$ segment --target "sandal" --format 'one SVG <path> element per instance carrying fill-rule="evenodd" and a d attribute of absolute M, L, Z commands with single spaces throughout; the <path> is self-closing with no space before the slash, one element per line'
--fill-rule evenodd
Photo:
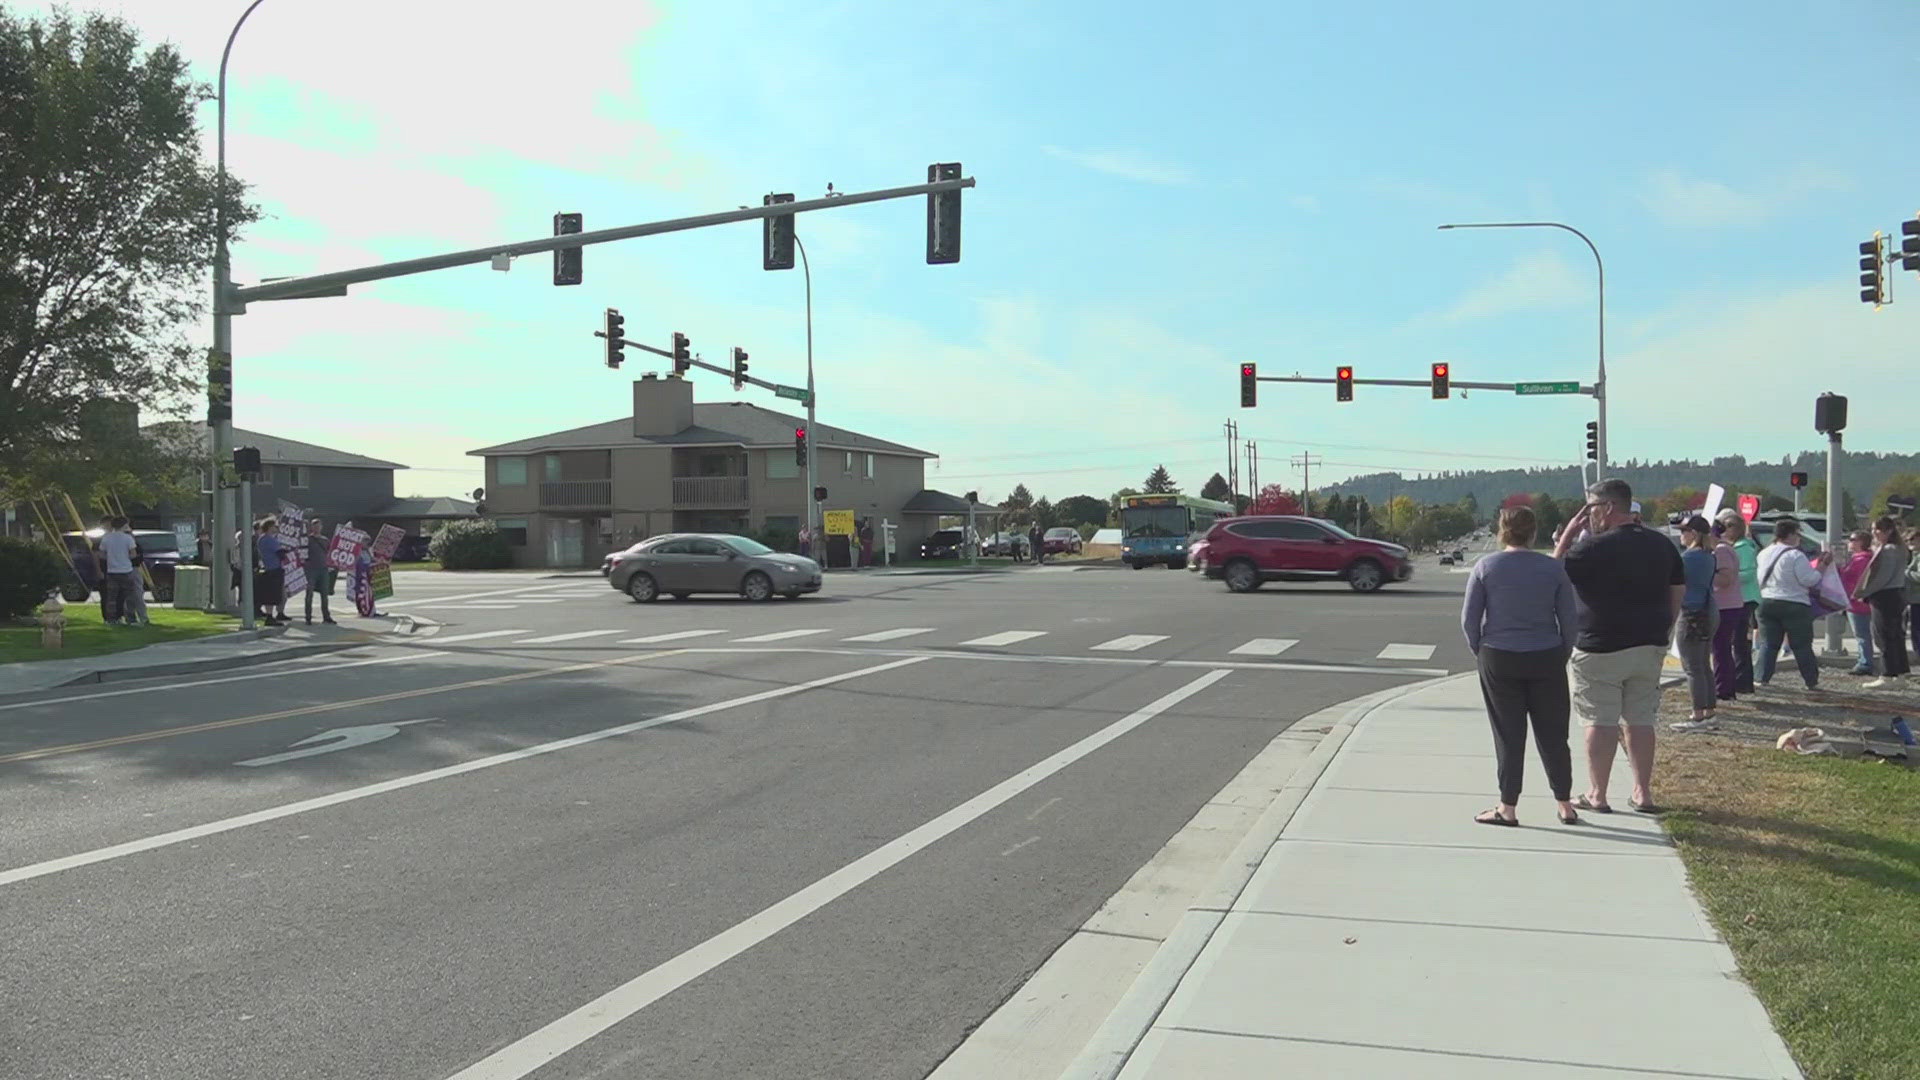
<path fill-rule="evenodd" d="M 1583 795 L 1574 800 L 1576 807 L 1598 813 L 1606 814 L 1614 812 L 1609 804 L 1592 802 L 1587 795 Z"/>
<path fill-rule="evenodd" d="M 1506 818 L 1497 806 L 1484 811 L 1473 819 L 1477 823 L 1487 825 L 1495 825 L 1509 827 L 1518 827 L 1517 819 Z"/>
<path fill-rule="evenodd" d="M 1642 814 L 1651 815 L 1656 815 L 1664 813 L 1664 809 L 1651 803 L 1641 803 L 1630 800 L 1630 807 L 1635 811 Z"/>
<path fill-rule="evenodd" d="M 1559 815 L 1559 819 L 1562 824 L 1570 826 L 1580 824 L 1580 819 L 1577 814 L 1568 813 Z"/>

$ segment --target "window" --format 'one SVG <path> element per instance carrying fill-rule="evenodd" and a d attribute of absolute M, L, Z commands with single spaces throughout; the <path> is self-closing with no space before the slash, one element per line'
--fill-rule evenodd
<path fill-rule="evenodd" d="M 544 456 L 544 479 L 549 482 L 557 482 L 563 480 L 562 460 L 559 455 L 550 454 Z"/>
<path fill-rule="evenodd" d="M 1301 521 L 1282 521 L 1275 523 L 1277 538 L 1285 540 L 1308 542 L 1319 542 L 1330 538 L 1330 534 L 1311 524 Z"/>
<path fill-rule="evenodd" d="M 527 482 L 526 458 L 522 457 L 501 457 L 496 460 L 496 486 L 524 486 Z"/>
<path fill-rule="evenodd" d="M 523 547 L 528 545 L 528 521 L 523 518 L 501 518 L 495 520 L 496 526 L 508 546 Z"/>
<path fill-rule="evenodd" d="M 768 451 L 766 455 L 766 477 L 770 480 L 795 479 L 799 474 L 799 466 L 796 458 L 781 451 Z"/>
<path fill-rule="evenodd" d="M 1228 527 L 1229 532 L 1242 537 L 1262 539 L 1277 539 L 1282 538 L 1281 528 L 1283 523 L 1276 521 L 1251 520 L 1232 523 Z"/>
<path fill-rule="evenodd" d="M 864 455 L 864 479 L 869 480 L 874 479 L 875 473 L 875 456 L 870 453 Z"/>
<path fill-rule="evenodd" d="M 287 486 L 292 489 L 305 489 L 309 487 L 309 471 L 307 466 L 291 465 L 285 467 L 287 475 Z"/>
<path fill-rule="evenodd" d="M 853 476 L 854 468 L 854 453 L 850 450 L 844 452 L 844 461 L 843 470 L 845 475 Z"/>
<path fill-rule="evenodd" d="M 731 553 L 730 549 L 725 545 L 713 540 L 702 538 L 695 538 L 685 542 L 688 552 L 693 555 L 709 557 L 725 557 Z"/>

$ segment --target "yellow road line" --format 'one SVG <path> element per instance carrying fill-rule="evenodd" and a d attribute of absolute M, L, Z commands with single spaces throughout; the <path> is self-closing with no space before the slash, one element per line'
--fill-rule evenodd
<path fill-rule="evenodd" d="M 682 649 L 638 654 L 605 660 L 585 662 L 385 694 L 204 723 L 159 729 L 81 743 L 69 744 L 0 755 L 0 764 L 43 758 L 307 715 L 311 715 L 471 688 L 509 683 L 573 672 L 680 655 L 689 651 Z"/>

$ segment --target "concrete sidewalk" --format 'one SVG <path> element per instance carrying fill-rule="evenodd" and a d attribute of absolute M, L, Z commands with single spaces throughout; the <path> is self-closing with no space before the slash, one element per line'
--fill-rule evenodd
<path fill-rule="evenodd" d="M 1560 825 L 1536 759 L 1531 762 L 1516 829 L 1474 824 L 1473 815 L 1496 802 L 1491 740 L 1476 678 L 1465 675 L 1384 701 L 1358 719 L 1190 966 L 1155 960 L 1066 1076 L 1123 1078 L 1274 1077 L 1518 1080 L 1685 1077 L 1795 1079 L 1802 1076 L 1690 891 L 1679 856 L 1654 820 L 1628 811 L 1626 762 L 1615 763 L 1612 815 L 1584 814 L 1579 826 Z M 1575 722 L 1575 794 L 1585 785 Z"/>

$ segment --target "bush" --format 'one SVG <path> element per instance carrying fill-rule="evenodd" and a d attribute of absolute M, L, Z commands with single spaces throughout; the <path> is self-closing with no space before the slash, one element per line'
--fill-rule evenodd
<path fill-rule="evenodd" d="M 1077 530 L 1083 542 L 1091 542 L 1093 535 L 1098 531 L 1099 527 L 1091 523 L 1083 523 L 1079 525 Z"/>
<path fill-rule="evenodd" d="M 492 519 L 452 520 L 433 536 L 429 544 L 429 554 L 447 570 L 479 570 L 510 567 L 512 562 L 509 547 Z"/>
<path fill-rule="evenodd" d="M 44 542 L 35 543 L 12 537 L 0 537 L 0 620 L 9 620 L 32 614 L 49 593 L 57 589 L 69 572 L 61 558 Z"/>

